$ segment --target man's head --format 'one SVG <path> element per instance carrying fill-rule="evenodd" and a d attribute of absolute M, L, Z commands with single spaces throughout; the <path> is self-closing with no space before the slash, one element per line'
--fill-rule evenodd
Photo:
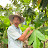
<path fill-rule="evenodd" d="M 24 22 L 24 17 L 20 16 L 17 12 L 15 15 L 11 15 L 10 14 L 9 19 L 17 28 L 19 24 Z"/>
<path fill-rule="evenodd" d="M 15 16 L 13 18 L 13 23 L 17 28 L 18 26 L 21 22 L 21 19 L 19 17 Z"/>

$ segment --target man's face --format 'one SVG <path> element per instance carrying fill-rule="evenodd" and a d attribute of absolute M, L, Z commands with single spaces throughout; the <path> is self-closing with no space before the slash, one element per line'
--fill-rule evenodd
<path fill-rule="evenodd" d="M 13 22 L 13 23 L 17 28 L 20 23 L 20 19 L 18 17 L 14 17 Z"/>

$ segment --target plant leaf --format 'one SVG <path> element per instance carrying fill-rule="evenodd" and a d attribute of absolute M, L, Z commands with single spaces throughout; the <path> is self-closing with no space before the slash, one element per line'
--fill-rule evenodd
<path fill-rule="evenodd" d="M 33 43 L 34 39 L 34 30 L 29 39 L 28 45 L 31 45 Z"/>
<path fill-rule="evenodd" d="M 45 37 L 40 31 L 36 30 L 37 37 L 41 40 L 44 41 L 46 40 Z"/>

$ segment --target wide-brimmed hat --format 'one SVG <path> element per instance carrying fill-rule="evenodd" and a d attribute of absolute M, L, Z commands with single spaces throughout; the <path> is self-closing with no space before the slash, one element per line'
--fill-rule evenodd
<path fill-rule="evenodd" d="M 20 18 L 21 19 L 21 23 L 25 22 L 24 21 L 24 17 L 20 16 L 21 15 L 17 13 L 14 15 L 10 15 L 9 18 L 10 21 L 13 22 L 13 17 L 15 17 L 15 16 Z"/>

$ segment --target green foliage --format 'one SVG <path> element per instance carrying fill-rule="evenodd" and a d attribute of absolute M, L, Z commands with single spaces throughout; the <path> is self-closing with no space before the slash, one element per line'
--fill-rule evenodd
<path fill-rule="evenodd" d="M 37 2 L 38 0 L 19 0 L 17 1 L 17 0 L 11 0 L 13 4 L 16 8 L 13 8 L 13 6 L 11 6 L 11 4 L 9 5 L 7 4 L 7 6 L 4 8 L 0 4 L 0 32 L 4 34 L 2 34 L 3 37 L 6 38 L 5 36 L 6 36 L 6 34 L 7 33 L 6 31 L 9 25 L 10 26 L 10 21 L 9 21 L 8 17 L 10 14 L 13 14 L 13 12 L 19 11 L 21 13 L 21 15 L 23 15 L 23 17 L 25 17 L 27 19 L 25 20 L 27 22 L 27 25 L 23 25 L 21 24 L 21 26 L 20 26 L 21 29 L 24 32 L 26 29 L 27 28 L 30 27 L 32 31 L 34 29 L 33 33 L 31 34 L 31 36 L 28 38 L 29 39 L 28 45 L 30 45 L 33 44 L 33 46 L 34 48 L 43 48 L 43 43 L 41 41 L 43 41 L 44 42 L 45 41 L 45 36 L 44 35 L 48 36 L 48 27 L 47 27 L 48 26 L 48 0 L 43 0 L 41 2 L 38 10 L 39 10 L 39 12 L 37 12 L 37 10 L 35 11 L 36 8 L 38 8 Z M 7 39 L 2 39 L 2 40 L 4 44 L 7 44 L 8 41 L 7 41 Z M 30 24 L 33 24 L 34 26 L 29 26 Z M 31 7 L 29 6 L 30 3 L 32 3 Z M 2 13 L 4 13 L 4 16 L 2 16 Z M 46 8 L 46 11 L 44 10 Z M 43 12 L 40 11 L 43 10 Z M 18 3 L 20 1 L 20 3 Z M 24 11 L 22 9 L 24 9 Z M 29 34 L 29 32 L 27 34 Z M 46 12 L 44 13 L 44 12 Z M 43 26 L 43 25 L 45 25 Z M 47 8 L 46 7 L 47 7 Z M 35 30 L 36 29 L 36 30 Z"/>
<path fill-rule="evenodd" d="M 33 43 L 34 39 L 34 32 L 33 32 L 29 39 L 28 45 L 31 45 Z"/>
<path fill-rule="evenodd" d="M 40 43 L 37 37 L 36 36 L 33 44 L 33 47 L 35 48 L 39 48 L 40 44 Z"/>
<path fill-rule="evenodd" d="M 35 48 L 39 48 L 40 46 L 40 40 L 45 41 L 46 40 L 44 35 L 38 30 L 34 30 L 29 39 L 28 45 L 31 45 L 33 43 L 33 47 Z M 33 42 L 33 41 L 34 41 L 35 42 Z"/>
<path fill-rule="evenodd" d="M 0 28 L 1 26 L 8 27 L 10 22 L 8 18 L 4 16 L 0 16 Z"/>
<path fill-rule="evenodd" d="M 43 44 L 44 43 L 40 42 L 40 48 L 43 48 Z"/>
<path fill-rule="evenodd" d="M 48 18 L 46 14 L 46 16 L 42 16 L 45 15 L 43 13 L 39 13 L 39 16 L 36 16 L 35 21 L 34 19 L 35 27 L 36 28 L 37 28 L 41 26 L 45 21 L 48 21 Z"/>
<path fill-rule="evenodd" d="M 38 29 L 39 31 L 41 31 L 44 35 L 48 35 L 48 30 L 47 30 L 48 29 L 48 27 L 43 27 Z M 47 31 L 46 30 L 47 30 Z"/>
<path fill-rule="evenodd" d="M 0 32 L 4 33 L 5 29 L 6 31 L 9 26 L 10 24 L 10 22 L 8 18 L 4 16 L 0 16 Z"/>
<path fill-rule="evenodd" d="M 19 28 L 23 31 L 27 30 L 25 29 L 29 27 L 30 27 L 32 31 L 34 28 L 35 27 L 27 25 L 23 25 L 23 26 Z"/>
<path fill-rule="evenodd" d="M 43 7 L 41 8 L 44 10 L 48 3 L 48 0 L 42 0 L 39 7 Z"/>
<path fill-rule="evenodd" d="M 29 3 L 31 1 L 29 0 L 22 0 L 26 3 Z"/>
<path fill-rule="evenodd" d="M 2 39 L 2 41 L 4 44 L 8 44 L 8 39 Z"/>
<path fill-rule="evenodd" d="M 45 41 L 45 37 L 40 31 L 36 30 L 36 35 L 40 40 Z"/>
<path fill-rule="evenodd" d="M 32 0 L 33 8 L 36 8 L 37 4 L 37 0 Z"/>
<path fill-rule="evenodd" d="M 26 17 L 26 16 L 29 17 L 33 17 L 31 16 L 36 15 L 34 11 L 33 12 L 33 8 L 29 7 L 25 8 L 25 9 L 23 13 L 23 16 Z"/>
<path fill-rule="evenodd" d="M 30 23 L 33 24 L 34 17 L 36 17 L 36 15 L 34 9 L 30 7 L 26 7 L 23 13 L 23 17 L 26 17 L 26 21 L 30 22 L 28 21 L 32 22 Z"/>
<path fill-rule="evenodd" d="M 3 34 L 1 35 L 0 36 L 2 36 L 1 41 L 2 42 L 4 43 L 2 44 L 8 44 L 8 39 L 6 39 L 7 35 L 7 31 L 6 31 L 10 24 L 10 22 L 8 18 L 4 16 L 0 16 L 0 32 Z"/>

